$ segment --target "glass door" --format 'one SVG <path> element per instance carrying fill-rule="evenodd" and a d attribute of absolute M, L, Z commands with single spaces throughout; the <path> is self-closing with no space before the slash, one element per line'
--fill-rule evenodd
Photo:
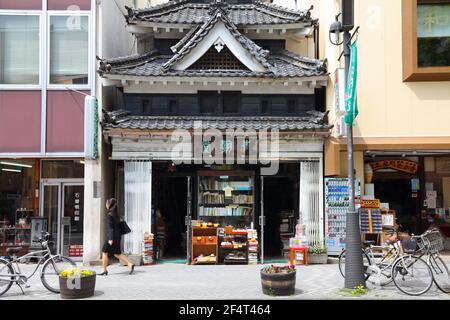
<path fill-rule="evenodd" d="M 192 234 L 191 230 L 192 224 L 192 186 L 191 188 L 192 179 L 189 175 L 187 178 L 187 210 L 185 219 L 186 225 L 186 245 L 187 245 L 186 249 L 187 257 L 186 255 L 187 263 L 187 264 L 191 264 L 192 254 Z"/>
<path fill-rule="evenodd" d="M 260 214 L 259 218 L 260 236 L 260 263 L 264 265 L 264 231 L 265 223 L 264 202 L 264 176 L 260 176 Z"/>
<path fill-rule="evenodd" d="M 51 240 L 49 244 L 51 249 L 52 253 L 59 253 L 58 247 L 59 243 L 58 236 L 60 234 L 59 225 L 60 199 L 60 184 L 48 184 L 44 183 L 42 186 L 41 209 L 42 207 L 41 216 L 47 218 L 47 232 L 49 232 L 51 236 Z"/>
<path fill-rule="evenodd" d="M 83 257 L 83 244 L 84 206 L 84 185 L 80 184 L 68 184 L 64 183 L 62 186 L 62 210 L 61 223 L 62 255 L 74 258 Z"/>
<path fill-rule="evenodd" d="M 41 188 L 41 216 L 47 219 L 48 232 L 51 236 L 50 248 L 54 254 L 60 254 L 74 258 L 83 256 L 84 199 L 84 186 L 82 180 L 65 180 L 47 179 L 42 181 Z"/>

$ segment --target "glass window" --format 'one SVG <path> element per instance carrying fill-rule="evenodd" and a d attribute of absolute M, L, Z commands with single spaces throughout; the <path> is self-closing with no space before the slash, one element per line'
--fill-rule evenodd
<path fill-rule="evenodd" d="M 9 225 L 14 225 L 16 219 L 15 214 L 17 209 L 24 209 L 34 211 L 35 207 L 35 190 L 36 186 L 34 178 L 35 174 L 35 161 L 29 161 L 0 160 L 0 224 Z"/>
<path fill-rule="evenodd" d="M 39 72 L 40 61 L 39 47 L 39 16 L 3 15 L 0 18 L 0 84 L 39 84 Z"/>
<path fill-rule="evenodd" d="M 419 4 L 417 10 L 417 27 L 418 49 L 418 67 L 443 67 L 450 66 L 450 1 L 445 3 L 427 4 Z"/>
<path fill-rule="evenodd" d="M 295 100 L 288 100 L 288 114 L 296 114 L 297 112 L 297 101 Z"/>
<path fill-rule="evenodd" d="M 70 160 L 54 161 L 48 160 L 50 161 L 42 161 L 42 178 L 47 179 L 55 178 L 53 179 L 62 178 L 84 178 L 84 162 L 79 160 Z"/>
<path fill-rule="evenodd" d="M 89 43 L 89 39 L 88 16 L 83 16 L 74 15 L 72 16 L 50 16 L 50 84 L 64 84 L 68 85 L 75 84 L 88 84 L 88 69 L 89 65 L 88 60 L 89 55 L 88 51 Z"/>
<path fill-rule="evenodd" d="M 240 97 L 240 93 L 232 92 L 224 92 L 223 95 L 223 113 L 228 114 L 235 114 L 239 113 Z"/>
<path fill-rule="evenodd" d="M 217 108 L 219 103 L 219 96 L 218 92 L 201 92 L 203 93 L 199 93 L 200 113 L 205 114 L 213 114 L 217 112 Z"/>

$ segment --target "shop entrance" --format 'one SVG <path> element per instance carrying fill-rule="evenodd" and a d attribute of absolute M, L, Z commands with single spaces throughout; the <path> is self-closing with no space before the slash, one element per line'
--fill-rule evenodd
<path fill-rule="evenodd" d="M 375 194 L 378 199 L 381 199 L 381 202 L 385 202 L 389 203 L 389 208 L 396 211 L 397 223 L 401 225 L 403 230 L 410 233 L 420 233 L 417 217 L 420 209 L 419 206 L 419 197 L 414 197 L 411 188 L 411 178 L 390 178 L 376 177 L 377 173 L 374 177 L 375 187 Z"/>
<path fill-rule="evenodd" d="M 153 182 L 153 211 L 152 226 L 155 237 L 156 251 L 157 258 L 161 260 L 180 260 L 180 262 L 185 262 L 188 253 L 186 225 L 186 218 L 189 214 L 188 209 L 188 200 L 190 197 L 189 187 L 190 177 L 185 177 L 155 174 Z"/>
<path fill-rule="evenodd" d="M 263 234 L 263 247 L 264 261 L 277 260 L 288 258 L 289 250 L 289 239 L 295 236 L 295 227 L 298 216 L 298 200 L 299 196 L 298 181 L 298 177 L 290 176 L 278 176 L 274 177 L 262 177 L 263 193 L 263 212 L 265 219 Z"/>
<path fill-rule="evenodd" d="M 67 180 L 58 180 L 48 179 L 42 181 L 41 193 L 40 215 L 46 218 L 48 231 L 51 235 L 52 243 L 51 247 L 53 252 L 74 258 L 82 258 L 83 254 L 84 205 L 84 186 L 83 179 Z"/>

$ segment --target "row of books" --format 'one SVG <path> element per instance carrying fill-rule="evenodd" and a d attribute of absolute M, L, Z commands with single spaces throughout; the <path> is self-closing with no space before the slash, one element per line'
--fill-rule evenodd
<path fill-rule="evenodd" d="M 199 216 L 204 216 L 202 217 L 209 216 L 250 216 L 252 213 L 253 208 L 247 207 L 240 207 L 231 206 L 227 207 L 219 208 L 215 207 L 211 208 L 204 207 L 200 207 L 199 210 Z"/>
<path fill-rule="evenodd" d="M 251 190 L 251 187 L 249 181 L 221 181 L 214 179 L 201 179 L 200 181 L 200 185 L 202 190 L 223 190 L 226 188 L 231 188 L 235 190 Z"/>
<path fill-rule="evenodd" d="M 242 194 L 238 195 L 233 195 L 233 203 L 238 204 L 252 204 L 254 199 L 252 195 L 249 195 Z"/>
<path fill-rule="evenodd" d="M 221 193 L 214 193 L 206 192 L 202 194 L 202 201 L 203 203 L 216 204 L 224 204 L 225 202 L 225 194 Z"/>

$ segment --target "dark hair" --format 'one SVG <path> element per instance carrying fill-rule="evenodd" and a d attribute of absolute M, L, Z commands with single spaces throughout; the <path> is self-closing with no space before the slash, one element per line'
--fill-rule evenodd
<path fill-rule="evenodd" d="M 111 198 L 107 200 L 108 208 L 108 213 L 111 213 L 114 217 L 114 218 L 118 219 L 120 218 L 118 212 L 117 204 L 117 200 L 115 198 Z"/>

